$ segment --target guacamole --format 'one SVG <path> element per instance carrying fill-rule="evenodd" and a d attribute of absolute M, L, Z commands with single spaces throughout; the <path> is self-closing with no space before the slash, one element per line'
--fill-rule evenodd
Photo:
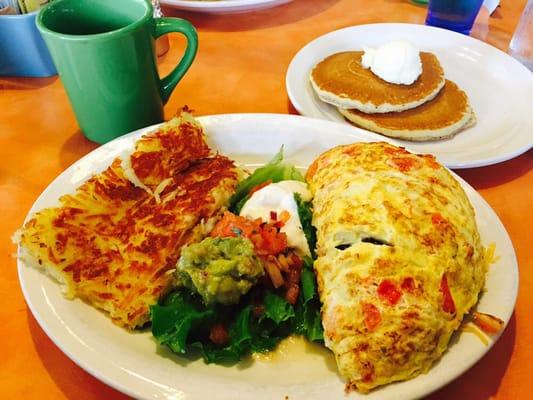
<path fill-rule="evenodd" d="M 184 247 L 176 267 L 177 278 L 182 284 L 200 295 L 207 306 L 216 303 L 228 305 L 237 303 L 242 295 L 246 294 L 264 273 L 262 261 L 255 254 L 252 242 L 248 239 L 240 237 L 228 237 L 226 238 L 207 238 L 198 243 L 192 244 Z"/>

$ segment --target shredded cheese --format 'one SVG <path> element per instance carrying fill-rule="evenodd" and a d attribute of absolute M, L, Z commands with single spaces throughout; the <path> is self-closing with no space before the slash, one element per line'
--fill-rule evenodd
<path fill-rule="evenodd" d="M 484 256 L 486 260 L 488 265 L 494 264 L 500 260 L 500 256 L 496 256 L 495 253 L 496 247 L 495 243 L 491 243 L 485 248 L 485 252 Z"/>
<path fill-rule="evenodd" d="M 462 325 L 461 330 L 464 332 L 472 333 L 479 338 L 482 343 L 486 346 L 490 345 L 489 344 L 489 336 L 487 335 L 473 323 L 471 322 L 467 322 L 467 323 Z"/>

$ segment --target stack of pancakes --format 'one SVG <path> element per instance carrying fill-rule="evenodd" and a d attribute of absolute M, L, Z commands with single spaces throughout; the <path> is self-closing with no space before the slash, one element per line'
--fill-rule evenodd
<path fill-rule="evenodd" d="M 475 115 L 469 103 L 467 95 L 453 82 L 445 78 L 443 70 L 436 56 L 427 52 L 420 52 L 422 67 L 422 73 L 415 82 L 409 85 L 388 83 L 361 65 L 363 51 L 350 51 L 333 54 L 317 64 L 311 71 L 310 80 L 315 91 L 321 100 L 337 107 L 338 111 L 348 120 L 358 126 L 391 137 L 414 141 L 438 140 L 451 137 L 475 122 Z"/>

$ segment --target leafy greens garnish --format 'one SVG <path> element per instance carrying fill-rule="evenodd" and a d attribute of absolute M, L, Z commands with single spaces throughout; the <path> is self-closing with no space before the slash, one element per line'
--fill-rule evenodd
<path fill-rule="evenodd" d="M 288 320 L 295 316 L 294 310 L 292 306 L 284 299 L 270 292 L 266 292 L 263 302 L 265 310 L 264 314 L 260 318 L 260 320 L 270 319 L 276 324 L 280 324 L 280 323 Z"/>
<path fill-rule="evenodd" d="M 272 292 L 266 290 L 261 293 L 263 310 L 259 316 L 254 314 L 250 296 L 246 296 L 239 304 L 234 306 L 215 305 L 211 307 L 206 307 L 199 296 L 192 294 L 185 289 L 179 289 L 171 293 L 159 304 L 151 307 L 152 333 L 159 344 L 167 346 L 174 352 L 180 354 L 189 354 L 192 349 L 198 349 L 206 363 L 233 364 L 252 352 L 265 352 L 273 349 L 279 341 L 293 333 L 304 335 L 310 341 L 323 341 L 323 334 L 320 316 L 320 304 L 316 288 L 316 283 L 312 268 L 312 259 L 306 257 L 301 277 L 301 290 L 297 303 L 293 306 L 283 298 Z M 229 341 L 223 345 L 216 345 L 209 340 L 209 328 L 216 323 L 223 323 L 228 327 Z"/>
<path fill-rule="evenodd" d="M 273 183 L 279 182 L 285 180 L 296 180 L 306 182 L 301 172 L 299 171 L 291 164 L 283 163 L 283 145 L 277 154 L 265 165 L 257 169 L 249 176 L 238 184 L 235 192 L 230 201 L 230 205 L 229 209 L 236 214 L 238 214 L 240 210 L 248 199 L 250 190 L 259 185 L 269 181 Z"/>
<path fill-rule="evenodd" d="M 233 364 L 251 352 L 263 352 L 273 349 L 278 342 L 289 335 L 294 331 L 295 315 L 295 308 L 280 296 L 268 291 L 264 293 L 263 304 L 264 310 L 262 314 L 257 316 L 252 313 L 252 305 L 247 301 L 242 301 L 238 306 L 229 306 L 217 305 L 208 308 L 203 305 L 200 298 L 182 289 L 178 290 L 172 293 L 160 304 L 151 307 L 152 325 L 152 332 L 157 341 L 162 345 L 168 346 L 173 352 L 181 354 L 188 353 L 190 349 L 198 349 L 207 363 Z M 216 345 L 209 340 L 209 327 L 218 322 L 227 323 L 229 335 L 229 342 L 223 345 Z"/>
<path fill-rule="evenodd" d="M 177 291 L 168 295 L 161 305 L 156 305 L 151 307 L 152 333 L 159 343 L 167 345 L 174 353 L 186 353 L 189 335 L 203 325 L 209 325 L 215 321 L 215 309 L 203 307 L 200 299 L 185 291 Z"/>
<path fill-rule="evenodd" d="M 296 203 L 299 217 L 312 257 L 316 258 L 315 252 L 316 242 L 316 230 L 312 224 L 312 210 L 310 202 L 304 202 L 301 197 L 299 193 L 294 193 L 294 199 Z"/>
<path fill-rule="evenodd" d="M 296 304 L 296 321 L 295 332 L 301 334 L 311 341 L 323 341 L 323 330 L 321 322 L 320 311 L 321 305 L 318 294 L 316 281 L 313 269 L 313 261 L 309 256 L 304 259 L 304 266 L 301 277 L 301 288 L 299 298 Z"/>
<path fill-rule="evenodd" d="M 294 333 L 302 335 L 311 341 L 323 341 L 323 332 L 320 315 L 320 304 L 315 276 L 313 270 L 313 260 L 315 256 L 316 232 L 312 224 L 312 212 L 311 203 L 303 201 L 300 195 L 295 192 L 294 197 L 296 202 L 300 219 L 312 256 L 303 258 L 304 263 L 300 279 L 300 291 L 298 299 L 294 306 L 290 304 L 273 289 L 269 290 L 256 286 L 235 305 L 216 304 L 208 307 L 202 302 L 201 297 L 185 288 L 179 288 L 170 294 L 158 304 L 151 307 L 152 333 L 159 344 L 167 346 L 175 353 L 189 355 L 196 350 L 202 356 L 206 363 L 233 364 L 252 352 L 265 352 L 271 350 L 284 338 Z M 270 162 L 257 170 L 238 185 L 236 192 L 230 200 L 230 211 L 237 214 L 249 197 L 249 192 L 254 188 L 269 181 L 273 183 L 285 180 L 305 181 L 302 175 L 294 166 L 283 163 L 283 146 Z M 210 329 L 216 324 L 223 324 L 228 333 L 228 341 L 224 344 L 215 344 L 209 339 Z M 241 232 L 233 231 L 239 237 Z"/>

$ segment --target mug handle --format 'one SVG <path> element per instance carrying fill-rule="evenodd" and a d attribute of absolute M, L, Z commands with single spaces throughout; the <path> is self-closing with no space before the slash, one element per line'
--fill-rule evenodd
<path fill-rule="evenodd" d="M 188 21 L 178 18 L 157 18 L 155 21 L 155 29 L 154 38 L 156 39 L 165 34 L 172 32 L 177 32 L 183 34 L 187 40 L 187 45 L 184 54 L 176 67 L 165 77 L 160 80 L 160 91 L 162 100 L 164 104 L 166 103 L 177 84 L 183 77 L 191 65 L 196 55 L 198 46 L 198 39 L 196 30 Z"/>

